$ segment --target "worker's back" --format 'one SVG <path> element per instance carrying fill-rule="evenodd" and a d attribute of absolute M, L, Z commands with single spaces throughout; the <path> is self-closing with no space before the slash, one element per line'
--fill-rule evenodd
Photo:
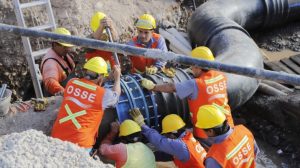
<path fill-rule="evenodd" d="M 140 142 L 136 142 L 138 143 L 134 143 L 126 144 L 127 152 L 127 159 L 126 163 L 121 167 L 123 168 L 156 168 L 155 157 L 152 151 L 144 144 Z"/>

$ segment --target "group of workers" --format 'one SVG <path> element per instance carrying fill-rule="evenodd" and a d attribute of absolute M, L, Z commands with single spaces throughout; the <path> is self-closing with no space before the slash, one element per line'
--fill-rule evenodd
<path fill-rule="evenodd" d="M 136 167 L 151 168 L 156 167 L 155 157 L 151 149 L 141 141 L 144 137 L 158 150 L 173 156 L 174 164 L 180 168 L 190 167 L 195 168 L 207 167 L 211 168 L 218 167 L 255 167 L 255 159 L 259 150 L 252 134 L 247 128 L 241 125 L 234 125 L 228 101 L 226 82 L 226 76 L 220 72 L 199 67 L 194 65 L 189 68 L 194 78 L 180 83 L 155 84 L 150 80 L 143 78 L 140 85 L 149 90 L 159 92 L 176 93 L 180 99 L 187 98 L 193 126 L 192 131 L 186 127 L 186 123 L 177 114 L 170 114 L 164 117 L 161 124 L 162 128 L 161 134 L 156 130 L 148 127 L 144 122 L 144 118 L 139 109 L 135 108 L 128 111 L 132 118 L 125 120 L 121 123 L 115 122 L 111 123 L 111 129 L 102 141 L 98 150 L 98 154 L 106 158 L 114 161 L 117 168 L 121 167 L 126 168 Z M 59 139 L 77 144 L 90 153 L 98 135 L 98 130 L 106 108 L 116 106 L 121 93 L 120 80 L 121 71 L 120 66 L 115 64 L 111 52 L 89 49 L 86 55 L 87 62 L 83 65 L 84 77 L 79 79 L 72 76 L 75 65 L 73 59 L 72 49 L 73 45 L 59 42 L 53 42 L 52 47 L 43 59 L 41 66 L 44 88 L 50 95 L 61 94 L 64 98 L 52 130 L 51 136 Z M 138 35 L 126 44 L 133 46 L 148 48 L 157 48 L 167 52 L 166 44 L 163 37 L 155 33 L 156 21 L 150 14 L 143 14 L 135 23 Z M 117 41 L 118 36 L 114 27 L 112 20 L 103 13 L 97 12 L 91 19 L 92 38 L 105 41 L 109 39 L 105 29 L 110 28 L 114 40 Z M 164 70 L 166 62 L 137 56 L 129 56 L 132 63 L 132 72 L 152 74 Z M 202 46 L 194 49 L 191 53 L 191 57 L 211 61 L 215 59 L 209 48 Z M 105 89 L 102 85 L 108 76 L 113 77 L 114 83 L 112 89 Z M 69 31 L 64 28 L 58 28 L 54 31 L 60 34 L 71 35 Z M 112 144 L 118 135 L 120 143 Z M 113 67 L 109 73 L 109 66 Z"/>

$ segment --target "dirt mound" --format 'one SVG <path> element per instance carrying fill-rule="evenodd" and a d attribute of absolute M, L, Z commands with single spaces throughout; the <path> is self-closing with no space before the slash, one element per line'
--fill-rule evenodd
<path fill-rule="evenodd" d="M 252 36 L 260 48 L 264 48 L 270 51 L 280 51 L 286 49 L 292 50 L 293 51 L 300 52 L 300 23 L 299 21 L 297 22 L 289 23 L 289 24 L 279 27 L 272 29 L 260 30 L 260 32 L 256 32 L 252 34 Z"/>

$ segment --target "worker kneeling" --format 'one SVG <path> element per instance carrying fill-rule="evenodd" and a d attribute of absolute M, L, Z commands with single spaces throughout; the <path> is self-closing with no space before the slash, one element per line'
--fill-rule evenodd
<path fill-rule="evenodd" d="M 112 107 L 117 104 L 119 96 L 121 92 L 120 83 L 120 68 L 116 65 L 112 71 L 115 82 L 112 90 L 101 87 L 105 77 L 108 75 L 107 66 L 106 62 L 100 57 L 94 57 L 84 64 L 85 73 L 85 77 L 81 79 L 75 78 L 72 79 L 68 82 L 64 91 L 64 97 L 52 130 L 52 137 L 78 144 L 80 146 L 85 148 L 90 151 L 95 142 L 96 137 L 98 133 L 98 129 L 102 119 L 105 108 Z"/>
<path fill-rule="evenodd" d="M 204 105 L 199 108 L 197 115 L 197 120 L 196 127 L 203 129 L 206 134 L 213 142 L 207 154 L 205 162 L 205 167 L 211 168 L 212 167 L 216 168 L 217 167 L 246 167 L 255 167 L 256 163 L 255 162 L 256 155 L 258 154 L 259 150 L 252 134 L 247 128 L 242 125 L 234 126 L 232 129 L 228 124 L 225 115 L 221 111 L 221 110 L 213 105 Z"/>
<path fill-rule="evenodd" d="M 142 132 L 149 141 L 152 144 L 159 150 L 174 156 L 174 162 L 177 167 L 182 168 L 200 168 L 205 167 L 203 163 L 206 155 L 206 152 L 199 142 L 194 138 L 192 132 L 185 130 L 185 123 L 178 115 L 174 114 L 167 115 L 162 121 L 162 133 L 164 136 L 159 134 L 156 130 L 148 127 L 144 122 L 144 118 L 139 110 L 140 109 L 134 109 L 130 111 L 132 117 L 142 128 Z"/>
<path fill-rule="evenodd" d="M 100 149 L 99 147 L 100 154 L 109 159 L 113 160 L 116 164 L 115 166 L 118 168 L 122 167 L 123 168 L 154 168 L 156 167 L 154 154 L 146 145 L 141 142 L 142 135 L 141 134 L 141 129 L 138 124 L 131 120 L 124 120 L 120 126 L 117 122 L 111 123 L 111 130 L 109 134 L 108 134 L 101 143 Z M 118 133 L 121 139 L 121 143 L 113 145 L 111 144 Z"/>

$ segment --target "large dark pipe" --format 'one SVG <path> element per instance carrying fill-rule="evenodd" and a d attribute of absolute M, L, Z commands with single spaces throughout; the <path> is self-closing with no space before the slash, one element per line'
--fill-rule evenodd
<path fill-rule="evenodd" d="M 224 63 L 249 67 L 263 68 L 263 63 L 262 56 L 259 49 L 248 33 L 245 29 L 251 29 L 269 27 L 298 19 L 300 18 L 300 0 L 216 0 L 212 0 L 205 3 L 196 9 L 191 18 L 188 25 L 188 31 L 191 39 L 194 44 L 208 46 L 213 52 L 217 60 Z M 230 97 L 229 103 L 233 108 L 243 104 L 245 102 L 254 94 L 258 86 L 258 80 L 243 76 L 231 74 L 227 74 L 228 80 L 228 90 Z"/>

